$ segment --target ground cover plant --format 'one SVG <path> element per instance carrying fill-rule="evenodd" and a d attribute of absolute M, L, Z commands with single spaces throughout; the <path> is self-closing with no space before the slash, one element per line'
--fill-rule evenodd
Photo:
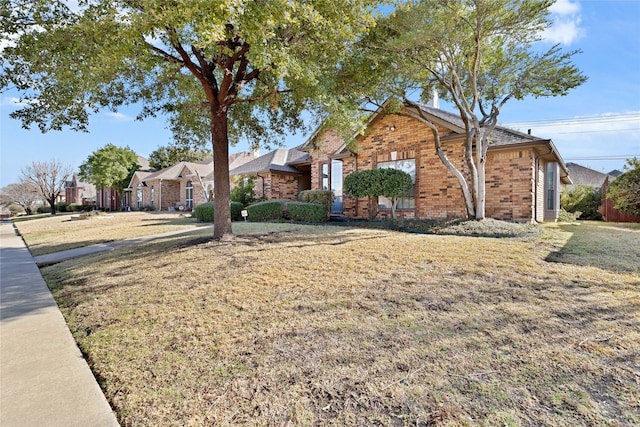
<path fill-rule="evenodd" d="M 34 220 L 16 223 L 17 228 L 28 246 L 33 256 L 37 256 L 69 249 L 130 238 L 138 237 L 191 228 L 197 224 L 195 219 L 174 213 L 122 212 L 114 212 L 107 215 L 91 216 L 89 220 L 73 221 L 70 215 L 47 216 Z"/>
<path fill-rule="evenodd" d="M 59 264 L 42 270 L 76 338 L 123 425 L 380 425 L 391 426 L 464 425 L 519 426 L 632 425 L 640 423 L 640 228 L 630 225 L 594 223 L 548 225 L 541 234 L 506 239 L 409 233 L 367 228 L 273 224 L 234 223 L 234 242 L 211 243 L 207 229 L 195 235 L 172 237 Z"/>

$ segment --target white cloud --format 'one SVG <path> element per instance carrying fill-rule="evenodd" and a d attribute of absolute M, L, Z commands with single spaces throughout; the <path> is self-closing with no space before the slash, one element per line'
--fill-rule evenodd
<path fill-rule="evenodd" d="M 581 14 L 580 16 L 581 7 L 579 3 L 568 0 L 559 0 L 550 7 L 552 26 L 542 33 L 542 38 L 547 41 L 555 44 L 558 43 L 569 45 L 578 40 L 586 36 L 586 30 L 580 26 L 581 22 Z"/>
<path fill-rule="evenodd" d="M 3 97 L 0 101 L 0 107 L 17 108 L 24 107 L 28 105 L 29 105 L 29 103 L 20 99 L 21 98 L 15 97 Z"/>
<path fill-rule="evenodd" d="M 119 112 L 106 112 L 105 114 L 109 117 L 114 121 L 121 122 L 126 122 L 131 121 L 134 119 L 133 118 L 129 116 Z"/>
<path fill-rule="evenodd" d="M 581 8 L 579 2 L 571 2 L 571 0 L 557 0 L 549 9 L 549 11 L 554 14 L 565 15 L 571 15 L 579 13 Z"/>

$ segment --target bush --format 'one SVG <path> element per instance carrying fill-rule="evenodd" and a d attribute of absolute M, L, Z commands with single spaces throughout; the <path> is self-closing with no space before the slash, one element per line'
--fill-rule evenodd
<path fill-rule="evenodd" d="M 197 205 L 194 210 L 194 214 L 197 220 L 201 222 L 213 222 L 214 218 L 214 202 L 208 202 Z"/>
<path fill-rule="evenodd" d="M 327 221 L 327 214 L 326 205 L 318 203 L 294 202 L 289 202 L 287 205 L 287 209 L 291 220 L 305 222 L 322 222 Z"/>
<path fill-rule="evenodd" d="M 81 205 L 76 203 L 72 203 L 68 205 L 67 206 L 66 208 L 68 212 L 74 212 L 83 211 L 84 209 L 85 208 Z"/>
<path fill-rule="evenodd" d="M 20 206 L 14 203 L 10 205 L 7 208 L 11 214 L 11 216 L 15 216 L 21 213 L 25 212 L 25 210 Z"/>
<path fill-rule="evenodd" d="M 47 206 L 42 205 L 44 206 L 39 206 L 37 209 L 37 213 L 51 213 L 51 207 L 47 205 Z"/>
<path fill-rule="evenodd" d="M 299 199 L 301 202 L 314 203 L 320 204 L 324 207 L 327 218 L 331 211 L 332 206 L 334 199 L 334 195 L 332 191 L 326 190 L 306 190 L 301 192 L 300 191 Z"/>
<path fill-rule="evenodd" d="M 598 220 L 602 219 L 601 214 L 597 211 L 602 202 L 601 192 L 600 189 L 592 186 L 583 185 L 579 185 L 571 189 L 566 189 L 562 191 L 560 198 L 562 208 L 571 213 L 575 213 L 580 212 L 579 218 L 589 220 Z"/>
<path fill-rule="evenodd" d="M 275 220 L 279 220 L 284 218 L 284 206 L 289 201 L 277 200 L 271 200 L 258 203 L 251 205 L 246 208 L 248 212 L 248 220 L 256 222 Z"/>
<path fill-rule="evenodd" d="M 214 202 L 207 202 L 197 205 L 194 210 L 194 214 L 197 220 L 201 222 L 214 222 Z M 242 204 L 237 202 L 231 202 L 230 208 L 231 212 L 231 221 L 238 221 L 242 220 L 241 212 L 244 208 Z"/>
<path fill-rule="evenodd" d="M 568 212 L 563 208 L 561 208 L 559 212 L 558 219 L 559 222 L 566 222 L 570 223 L 578 221 L 577 220 L 577 218 L 581 216 L 582 212 L 576 211 L 578 212 Z"/>
<path fill-rule="evenodd" d="M 240 202 L 243 206 L 247 206 L 255 202 L 254 187 L 254 177 L 250 176 L 246 177 L 240 176 L 236 176 L 234 180 L 235 187 L 231 190 L 230 197 L 233 202 Z"/>
<path fill-rule="evenodd" d="M 54 206 L 56 206 L 56 212 L 67 212 L 67 204 L 65 203 L 58 203 Z"/>
<path fill-rule="evenodd" d="M 231 220 L 234 221 L 240 221 L 243 219 L 241 213 L 244 208 L 244 207 L 243 203 L 234 201 L 232 201 L 230 206 L 231 212 Z"/>

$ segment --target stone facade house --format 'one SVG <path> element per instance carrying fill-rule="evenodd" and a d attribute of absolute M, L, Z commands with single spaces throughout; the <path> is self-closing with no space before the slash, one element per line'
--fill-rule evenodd
<path fill-rule="evenodd" d="M 417 112 L 408 108 L 401 114 L 387 114 L 381 110 L 372 116 L 363 135 L 356 135 L 356 143 L 349 146 L 333 131 L 314 134 L 306 143 L 286 153 L 279 153 L 271 158 L 281 160 L 259 168 L 263 177 L 269 171 L 268 184 L 263 192 L 266 198 L 296 199 L 295 189 L 330 189 L 335 193 L 334 213 L 352 217 L 367 217 L 367 200 L 350 198 L 342 192 L 344 177 L 355 171 L 376 168 L 394 168 L 404 170 L 412 176 L 414 184 L 411 194 L 398 202 L 397 216 L 407 218 L 442 219 L 466 216 L 463 196 L 458 182 L 436 155 L 431 130 L 417 119 Z M 486 216 L 490 218 L 521 221 L 552 221 L 557 219 L 559 211 L 560 183 L 571 184 L 566 165 L 552 141 L 498 126 L 492 134 L 487 156 L 486 173 Z M 443 147 L 449 159 L 464 173 L 463 146 L 465 136 L 463 123 L 457 115 L 433 107 L 421 106 L 422 110 L 439 129 Z M 380 198 L 379 208 L 381 217 L 390 216 L 390 201 Z M 250 174 L 256 170 L 234 169 L 231 174 Z M 286 173 L 277 171 L 274 167 L 287 168 Z"/>

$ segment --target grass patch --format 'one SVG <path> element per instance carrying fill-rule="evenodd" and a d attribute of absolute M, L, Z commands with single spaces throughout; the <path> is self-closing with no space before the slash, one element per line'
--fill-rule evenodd
<path fill-rule="evenodd" d="M 29 248 L 32 255 L 36 256 L 106 242 L 163 233 L 183 229 L 187 229 L 196 225 L 196 220 L 192 218 L 173 213 L 125 212 L 114 212 L 107 215 L 100 215 L 92 216 L 85 220 L 75 221 L 71 219 L 72 214 L 57 215 L 53 216 L 48 215 L 39 219 L 17 223 L 16 226 Z"/>
<path fill-rule="evenodd" d="M 58 264 L 42 270 L 76 338 L 123 425 L 555 425 L 628 425 L 640 423 L 639 355 L 640 351 L 640 281 L 637 274 L 601 256 L 599 265 L 587 266 L 572 261 L 549 263 L 547 258 L 573 241 L 585 241 L 601 231 L 600 244 L 619 248 L 618 256 L 634 256 L 640 241 L 624 237 L 635 229 L 619 228 L 544 226 L 544 234 L 506 239 L 397 233 L 387 230 L 344 227 L 238 223 L 233 226 L 238 238 L 232 243 L 209 243 L 210 229 L 193 235 L 172 237 Z"/>

